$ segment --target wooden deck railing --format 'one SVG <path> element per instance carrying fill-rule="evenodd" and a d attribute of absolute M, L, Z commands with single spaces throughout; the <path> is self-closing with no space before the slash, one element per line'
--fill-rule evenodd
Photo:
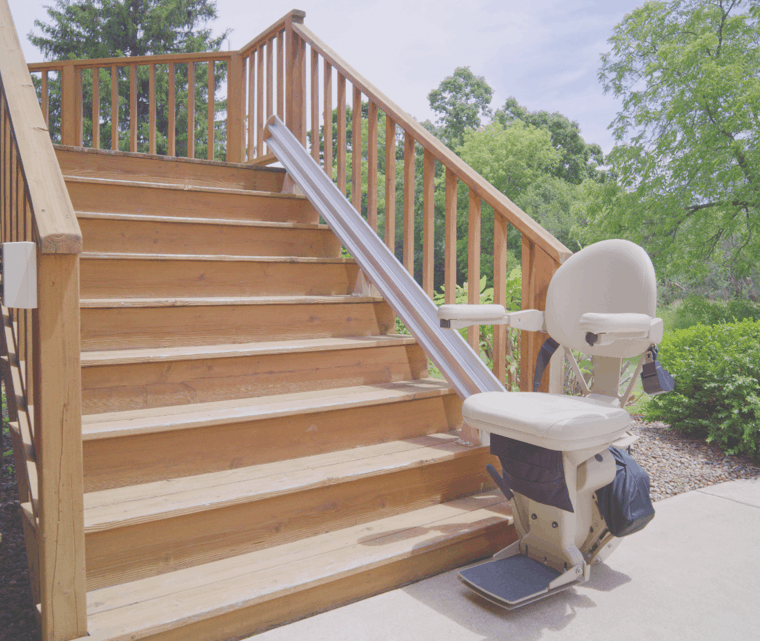
<path fill-rule="evenodd" d="M 37 245 L 37 308 L 33 310 L 1 308 L 0 350 L 20 497 L 24 510 L 24 521 L 33 595 L 40 605 L 44 640 L 72 639 L 86 634 L 81 418 L 81 384 L 79 334 L 79 254 L 82 248 L 82 237 L 68 195 L 13 24 L 7 0 L 0 0 L 0 242 L 31 241 Z"/>
<path fill-rule="evenodd" d="M 457 238 L 466 235 L 469 302 L 478 302 L 481 271 L 481 228 L 484 211 L 494 216 L 493 278 L 495 303 L 505 303 L 507 288 L 507 239 L 510 225 L 522 236 L 522 307 L 542 308 L 550 277 L 571 252 L 354 69 L 303 24 L 305 13 L 293 10 L 237 51 L 30 64 L 30 71 L 41 74 L 39 82 L 40 100 L 45 115 L 52 105 L 49 74 L 57 73 L 62 143 L 100 147 L 99 126 L 111 127 L 111 148 L 195 156 L 198 134 L 205 139 L 208 158 L 223 157 L 232 162 L 270 162 L 264 141 L 264 126 L 270 116 L 276 113 L 344 191 L 373 228 L 378 229 L 379 202 L 384 199 L 384 239 L 394 252 L 399 223 L 402 262 L 411 273 L 419 273 L 424 291 L 433 296 L 435 252 L 443 252 L 446 302 L 454 302 L 457 273 Z M 520 341 L 520 386 L 528 390 L 542 335 L 525 332 Z M 514 355 L 504 326 L 493 330 L 494 371 L 501 380 L 516 381 L 517 375 L 509 377 L 507 363 Z M 180 117 L 193 124 L 199 95 L 193 101 L 198 66 L 206 65 L 207 76 L 205 129 L 188 125 L 186 134 L 176 130 Z M 217 118 L 215 63 L 227 82 L 224 126 Z M 443 190 L 443 235 L 436 240 L 436 190 Z M 467 212 L 460 225 L 457 209 L 459 189 L 468 191 Z M 99 69 L 110 76 L 111 97 L 103 96 L 99 89 Z M 128 145 L 117 126 L 120 118 L 129 120 Z M 480 330 L 471 327 L 468 340 L 477 350 Z M 421 244 L 415 229 L 415 211 L 422 213 Z M 147 96 L 140 95 L 139 75 L 147 76 Z M 347 97 L 351 96 L 350 136 L 348 140 Z M 86 101 L 93 112 L 88 122 L 83 116 Z M 416 189 L 418 164 L 422 171 L 421 190 Z M 403 158 L 403 171 L 397 172 L 397 158 Z M 379 177 L 379 165 L 384 166 L 384 176 Z M 159 97 L 158 84 L 166 89 Z M 338 121 L 333 123 L 333 105 Z M 182 148 L 175 142 L 183 136 Z"/>

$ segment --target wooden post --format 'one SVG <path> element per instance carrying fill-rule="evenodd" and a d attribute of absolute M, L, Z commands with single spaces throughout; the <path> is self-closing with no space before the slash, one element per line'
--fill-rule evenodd
<path fill-rule="evenodd" d="M 468 237 L 468 304 L 480 304 L 480 271 L 481 241 L 481 200 L 471 188 L 469 194 Z M 479 354 L 479 343 L 480 329 L 478 325 L 468 327 L 468 344 Z"/>
<path fill-rule="evenodd" d="M 305 119 L 304 104 L 303 76 L 302 71 L 304 64 L 305 45 L 294 31 L 292 27 L 293 23 L 303 23 L 303 16 L 291 11 L 286 20 L 286 36 L 287 40 L 286 63 L 286 124 L 297 139 L 304 144 L 306 134 L 304 123 Z"/>
<path fill-rule="evenodd" d="M 445 264 L 445 304 L 456 304 L 457 243 L 457 196 L 458 184 L 456 176 L 452 170 L 447 167 L 445 175 L 445 252 L 444 256 Z"/>
<path fill-rule="evenodd" d="M 431 152 L 425 149 L 423 157 L 423 254 L 422 287 L 432 300 L 434 293 L 434 223 L 435 211 L 434 194 L 435 158 Z"/>
<path fill-rule="evenodd" d="M 544 310 L 549 282 L 559 266 L 555 260 L 534 243 L 523 236 L 522 259 L 522 309 L 533 309 Z M 532 391 L 536 360 L 539 349 L 549 335 L 542 332 L 522 332 L 521 340 L 520 391 Z M 549 391 L 549 382 L 552 377 L 551 367 L 557 367 L 558 360 L 552 359 L 549 374 L 544 376 L 540 391 Z"/>
<path fill-rule="evenodd" d="M 396 125 L 392 118 L 386 113 L 385 166 L 385 243 L 395 255 L 395 222 L 396 212 L 395 203 L 396 177 L 395 173 L 396 169 Z"/>
<path fill-rule="evenodd" d="M 34 314 L 35 438 L 39 443 L 37 462 L 39 472 L 39 562 L 42 617 L 42 637 L 47 641 L 62 641 L 87 635 L 86 617 L 83 503 L 83 471 L 81 424 L 81 406 L 79 264 L 79 255 L 51 254 L 38 254 L 38 307 Z"/>
<path fill-rule="evenodd" d="M 61 110 L 61 143 L 64 145 L 77 146 L 77 129 L 76 122 L 78 101 L 76 99 L 76 70 L 73 64 L 65 64 L 62 69 L 61 74 L 61 89 L 62 93 Z"/>
<path fill-rule="evenodd" d="M 405 130 L 404 149 L 404 200 L 403 223 L 403 265 L 414 278 L 414 242 L 415 234 L 414 223 L 415 187 L 415 139 Z"/>
<path fill-rule="evenodd" d="M 494 293 L 493 300 L 494 304 L 506 305 L 506 278 L 507 256 L 507 220 L 494 211 L 494 250 L 493 279 Z M 493 325 L 493 373 L 503 385 L 506 377 L 506 325 Z"/>
<path fill-rule="evenodd" d="M 231 162 L 244 162 L 244 110 L 245 91 L 244 89 L 245 75 L 242 55 L 236 52 L 232 56 L 228 63 L 227 92 L 227 138 L 226 161 Z"/>

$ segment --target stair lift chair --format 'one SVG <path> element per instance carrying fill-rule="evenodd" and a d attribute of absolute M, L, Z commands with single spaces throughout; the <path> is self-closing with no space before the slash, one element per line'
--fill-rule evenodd
<path fill-rule="evenodd" d="M 463 418 L 471 426 L 490 434 L 491 451 L 502 461 L 503 479 L 491 465 L 489 471 L 512 504 L 518 540 L 487 562 L 461 571 L 462 582 L 485 598 L 511 610 L 588 580 L 591 566 L 603 561 L 622 540 L 612 534 L 600 508 L 597 492 L 611 485 L 619 468 L 618 453 L 609 446 L 626 447 L 637 438 L 629 433 L 630 417 L 624 408 L 640 369 L 646 391 L 653 394 L 672 389 L 672 380 L 656 361 L 656 344 L 662 340 L 663 321 L 656 317 L 656 280 L 653 265 L 643 248 L 624 240 L 608 240 L 589 246 L 568 259 L 556 272 L 548 288 L 545 312 L 530 309 L 508 314 L 500 305 L 445 305 L 438 309 L 442 327 L 456 328 L 479 324 L 501 324 L 525 330 L 546 331 L 550 336 L 541 351 L 563 348 L 578 378 L 582 379 L 570 349 L 594 356 L 593 384 L 590 391 L 583 380 L 584 396 L 579 397 L 537 392 L 548 356 L 540 357 L 534 392 L 489 392 L 472 395 L 463 404 Z M 624 395 L 619 395 L 621 359 L 640 356 L 639 365 Z M 647 477 L 643 497 L 652 514 Z M 646 523 L 630 528 L 631 534 Z"/>

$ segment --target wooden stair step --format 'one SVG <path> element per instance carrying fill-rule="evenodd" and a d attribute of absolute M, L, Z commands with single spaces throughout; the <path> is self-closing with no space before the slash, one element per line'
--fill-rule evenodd
<path fill-rule="evenodd" d="M 84 414 L 176 405 L 322 389 L 338 388 L 364 384 L 380 384 L 427 377 L 428 361 L 426 355 L 411 337 L 393 335 L 368 337 L 280 341 L 248 344 L 138 350 L 119 350 L 112 352 L 83 353 L 82 362 L 82 399 Z"/>
<path fill-rule="evenodd" d="M 176 641 L 189 638 L 217 641 L 249 634 L 412 582 L 495 553 L 516 539 L 509 506 L 499 494 L 488 492 L 436 505 L 258 551 L 121 585 L 90 591 L 87 596 L 89 636 L 79 641 L 124 641 L 129 640 Z"/>
<path fill-rule="evenodd" d="M 488 489 L 493 485 L 484 467 L 492 459 L 486 447 L 473 448 L 459 442 L 458 431 L 431 435 L 225 471 L 88 493 L 84 497 L 84 515 L 88 588 L 104 587 L 232 556 L 455 499 Z"/>
<path fill-rule="evenodd" d="M 264 296 L 258 297 L 138 298 L 130 299 L 81 299 L 81 349 L 86 350 L 123 349 L 242 343 L 261 341 L 350 336 L 384 335 L 395 329 L 395 317 L 392 310 L 381 298 L 370 296 Z"/>
<path fill-rule="evenodd" d="M 357 287 L 359 269 L 352 259 L 323 258 L 228 256 L 200 256 L 153 254 L 105 254 L 83 253 L 80 265 L 82 297 L 89 298 L 150 296 L 154 297 L 177 296 L 346 295 L 351 294 Z"/>
<path fill-rule="evenodd" d="M 248 164 L 232 163 L 155 155 L 54 145 L 57 158 L 63 174 L 71 176 L 133 180 L 197 186 L 224 187 L 264 191 L 281 192 L 286 171 L 280 168 L 252 167 Z"/>
<path fill-rule="evenodd" d="M 238 189 L 94 178 L 69 175 L 64 177 L 74 209 L 80 211 L 144 214 L 153 215 L 254 220 L 312 223 L 318 222 L 318 214 L 306 198 L 300 195 Z"/>
<path fill-rule="evenodd" d="M 255 465 L 447 431 L 462 426 L 461 401 L 445 381 L 434 379 L 418 380 L 291 393 L 195 404 L 87 415 L 83 416 L 84 490 L 92 491 Z"/>
<path fill-rule="evenodd" d="M 327 226 L 314 223 L 296 223 L 190 217 L 88 212 L 77 211 L 77 216 L 83 236 L 85 252 L 112 253 L 127 252 L 137 254 L 230 255 L 249 256 L 339 257 L 341 244 Z"/>

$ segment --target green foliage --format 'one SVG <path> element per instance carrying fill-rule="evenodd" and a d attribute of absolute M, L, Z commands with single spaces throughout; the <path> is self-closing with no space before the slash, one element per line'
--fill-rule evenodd
<path fill-rule="evenodd" d="M 709 325 L 715 325 L 725 323 L 737 322 L 745 319 L 760 320 L 760 304 L 742 299 L 737 299 L 726 301 L 712 301 L 700 296 L 692 295 L 683 300 L 675 310 L 670 329 L 684 329 L 698 324 Z"/>
<path fill-rule="evenodd" d="M 579 184 L 588 178 L 602 182 L 606 177 L 606 173 L 598 168 L 604 164 L 604 156 L 599 145 L 586 143 L 580 134 L 580 127 L 578 123 L 557 112 L 537 111 L 531 112 L 519 104 L 514 97 L 509 97 L 502 108 L 495 111 L 494 120 L 505 126 L 517 121 L 550 132 L 551 143 L 560 155 L 560 160 L 554 168 L 554 176 L 571 184 Z"/>
<path fill-rule="evenodd" d="M 491 113 L 490 105 L 493 91 L 483 77 L 474 75 L 469 67 L 457 67 L 452 75 L 444 79 L 437 88 L 428 94 L 429 106 L 438 116 L 438 135 L 445 144 L 454 150 L 463 143 L 466 131 L 479 129 L 482 117 L 490 117 Z"/>
<path fill-rule="evenodd" d="M 47 59 L 86 59 L 213 51 L 219 49 L 228 32 L 215 37 L 206 25 L 216 17 L 216 3 L 212 0 L 57 0 L 54 6 L 46 7 L 49 22 L 35 19 L 35 26 L 42 34 L 28 33 L 29 41 L 42 50 Z M 207 130 L 208 64 L 198 62 L 194 65 L 195 139 L 195 156 L 206 157 L 208 141 Z M 179 64 L 175 66 L 176 104 L 176 154 L 182 156 L 187 155 L 188 110 L 188 64 Z M 149 132 L 149 71 L 147 65 L 136 68 L 137 100 L 137 151 L 147 152 Z M 168 65 L 158 65 L 156 69 L 157 129 L 156 145 L 159 155 L 168 152 Z M 129 105 L 130 87 L 129 69 L 123 67 L 118 70 L 119 100 L 119 146 L 122 151 L 129 151 L 129 132 L 132 116 Z M 99 73 L 101 146 L 111 147 L 111 69 L 101 69 Z M 86 70 L 82 73 L 83 96 L 83 137 L 86 145 L 92 145 L 92 71 Z M 60 79 L 55 73 L 49 77 L 50 129 L 54 141 L 60 141 Z M 225 158 L 226 121 L 215 122 L 215 158 L 221 161 Z M 226 65 L 216 62 L 213 72 L 216 89 L 222 85 L 226 76 Z M 226 110 L 225 100 L 215 99 L 215 113 L 221 114 Z M 39 79 L 35 77 L 35 84 L 39 92 Z"/>
<path fill-rule="evenodd" d="M 699 325 L 667 334 L 660 346 L 660 358 L 663 365 L 674 377 L 676 386 L 673 392 L 654 397 L 647 406 L 646 414 L 649 419 L 663 420 L 677 430 L 716 443 L 728 454 L 743 453 L 757 458 L 760 454 L 760 321 L 747 319 L 736 323 L 725 323 L 711 326 Z"/>
<path fill-rule="evenodd" d="M 661 275 L 699 270 L 705 276 L 709 258 L 719 259 L 736 277 L 748 276 L 756 266 L 760 248 L 760 122 L 757 106 L 760 102 L 760 6 L 757 1 L 678 0 L 671 2 L 648 2 L 626 16 L 614 29 L 610 52 L 604 55 L 599 76 L 605 91 L 622 100 L 622 109 L 612 124 L 618 144 L 607 158 L 623 187 L 605 207 L 599 207 L 588 228 L 594 239 L 618 236 L 643 241 Z"/>

